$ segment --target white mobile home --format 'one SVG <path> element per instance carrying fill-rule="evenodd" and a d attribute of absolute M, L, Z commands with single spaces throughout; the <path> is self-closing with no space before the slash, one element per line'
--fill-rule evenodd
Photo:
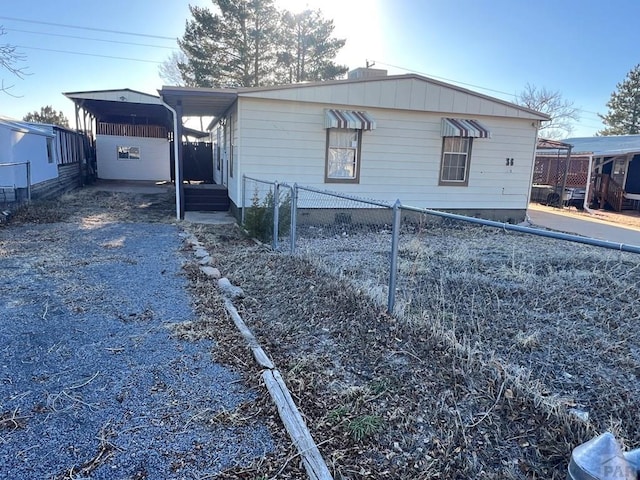
<path fill-rule="evenodd" d="M 85 180 L 90 180 L 91 161 L 93 154 L 91 143 L 86 135 L 60 126 L 27 122 L 0 117 L 0 202 L 4 203 L 27 199 L 29 190 L 33 198 L 47 198 L 69 190 L 83 184 Z"/>
<path fill-rule="evenodd" d="M 0 117 L 0 188 L 2 192 L 0 196 L 0 202 L 16 200 L 16 192 L 26 192 L 28 186 L 54 179 L 58 176 L 57 164 L 55 157 L 55 134 L 52 126 L 37 124 L 11 119 L 4 117 Z"/>
<path fill-rule="evenodd" d="M 242 175 L 305 185 L 391 202 L 399 198 L 403 204 L 511 220 L 523 218 L 528 204 L 538 127 L 547 115 L 497 99 L 418 75 L 369 77 L 273 87 L 227 90 L 163 87 L 160 93 L 166 103 L 179 106 L 183 115 L 209 115 L 217 118 L 212 124 L 212 138 L 219 152 L 214 171 L 215 181 L 227 187 L 233 211 L 245 207 L 241 192 Z"/>

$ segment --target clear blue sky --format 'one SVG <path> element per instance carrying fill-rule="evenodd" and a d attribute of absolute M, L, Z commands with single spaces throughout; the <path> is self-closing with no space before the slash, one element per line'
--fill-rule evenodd
<path fill-rule="evenodd" d="M 636 0 L 540 0 L 533 2 L 522 0 L 336 0 L 276 0 L 280 6 L 297 9 L 306 5 L 323 8 L 326 18 L 334 18 L 337 35 L 348 40 L 338 60 L 354 68 L 371 61 L 391 74 L 415 72 L 461 85 L 508 101 L 528 83 L 560 92 L 582 110 L 574 136 L 590 136 L 603 126 L 595 113 L 605 113 L 608 99 L 627 72 L 640 62 L 640 29 L 635 28 L 635 18 L 640 17 L 640 3 Z M 73 123 L 73 106 L 60 92 L 128 88 L 154 93 L 163 83 L 158 74 L 158 66 L 176 47 L 175 38 L 182 35 L 190 1 L 113 0 L 100 2 L 93 0 L 25 0 L 1 2 L 0 21 L 7 31 L 0 42 L 17 45 L 26 58 L 24 65 L 30 74 L 22 80 L 0 70 L 0 78 L 13 87 L 9 92 L 17 98 L 0 93 L 0 115 L 18 118 L 45 105 L 64 111 Z M 210 5 L 209 0 L 191 0 L 197 5 Z M 136 36 L 113 32 L 126 32 L 144 35 Z M 69 28 L 79 26 L 90 29 Z"/>

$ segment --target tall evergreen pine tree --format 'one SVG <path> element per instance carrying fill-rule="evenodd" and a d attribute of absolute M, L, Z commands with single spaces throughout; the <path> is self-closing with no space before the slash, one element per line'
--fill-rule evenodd
<path fill-rule="evenodd" d="M 336 64 L 333 60 L 338 52 L 347 42 L 343 39 L 332 38 L 334 27 L 333 20 L 324 20 L 320 10 L 313 10 L 307 9 L 297 14 L 286 11 L 282 14 L 281 45 L 278 61 L 282 77 L 280 82 L 287 83 L 327 80 L 339 78 L 347 72 L 348 67 Z"/>
<path fill-rule="evenodd" d="M 640 134 L 640 65 L 638 65 L 629 72 L 624 80 L 616 85 L 616 91 L 612 93 L 610 100 L 606 104 L 608 108 L 608 113 L 604 115 L 599 115 L 603 122 L 608 127 L 598 132 L 598 135 L 615 135 Z"/>
<path fill-rule="evenodd" d="M 278 11 L 274 5 L 274 0 L 212 0 L 213 9 L 190 6 L 192 18 L 187 21 L 184 35 L 178 42 L 185 58 L 178 61 L 177 66 L 185 84 L 206 87 L 252 87 L 312 80 L 336 79 L 346 73 L 347 67 L 335 63 L 334 59 L 339 49 L 344 46 L 345 40 L 333 38 L 333 21 L 323 19 L 319 11 L 308 10 L 296 15 L 286 11 Z"/>
<path fill-rule="evenodd" d="M 275 61 L 276 35 L 278 16 L 273 4 L 273 0 L 213 0 L 217 13 L 203 7 L 189 6 L 193 18 L 187 22 L 184 36 L 177 42 L 187 58 L 186 63 L 180 62 L 178 67 L 187 84 L 205 87 L 222 87 L 259 86 L 267 83 Z"/>

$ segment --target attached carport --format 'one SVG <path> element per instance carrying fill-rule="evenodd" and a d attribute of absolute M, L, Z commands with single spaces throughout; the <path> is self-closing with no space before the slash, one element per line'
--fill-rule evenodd
<path fill-rule="evenodd" d="M 173 138 L 182 138 L 184 132 L 183 117 L 212 117 L 216 119 L 221 118 L 231 107 L 237 98 L 237 91 L 230 89 L 216 89 L 189 87 L 164 86 L 158 91 L 164 105 L 173 113 Z M 184 154 L 182 142 L 174 142 L 174 148 L 176 179 L 176 214 L 178 219 L 183 219 L 185 210 L 185 193 L 183 181 L 184 163 Z"/>
<path fill-rule="evenodd" d="M 108 180 L 145 181 L 170 181 L 169 134 L 172 130 L 172 121 L 170 113 L 162 103 L 160 97 L 129 89 L 69 92 L 63 94 L 75 103 L 76 127 L 95 138 L 97 178 Z"/>
<path fill-rule="evenodd" d="M 96 133 L 97 123 L 140 125 L 156 125 L 171 128 L 171 118 L 159 97 L 129 89 L 115 89 L 111 90 L 71 92 L 64 93 L 65 96 L 74 102 L 75 110 L 76 128 L 89 132 Z"/>

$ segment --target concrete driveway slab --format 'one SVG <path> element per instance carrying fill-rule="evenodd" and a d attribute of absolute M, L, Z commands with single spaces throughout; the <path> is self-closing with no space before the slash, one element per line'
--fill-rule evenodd
<path fill-rule="evenodd" d="M 640 245 L 640 227 L 621 225 L 591 217 L 587 215 L 582 215 L 578 218 L 576 215 L 560 210 L 551 211 L 547 208 L 542 208 L 532 204 L 527 211 L 530 222 L 534 225 L 556 231 L 575 234 L 592 238 L 631 245 Z"/>

